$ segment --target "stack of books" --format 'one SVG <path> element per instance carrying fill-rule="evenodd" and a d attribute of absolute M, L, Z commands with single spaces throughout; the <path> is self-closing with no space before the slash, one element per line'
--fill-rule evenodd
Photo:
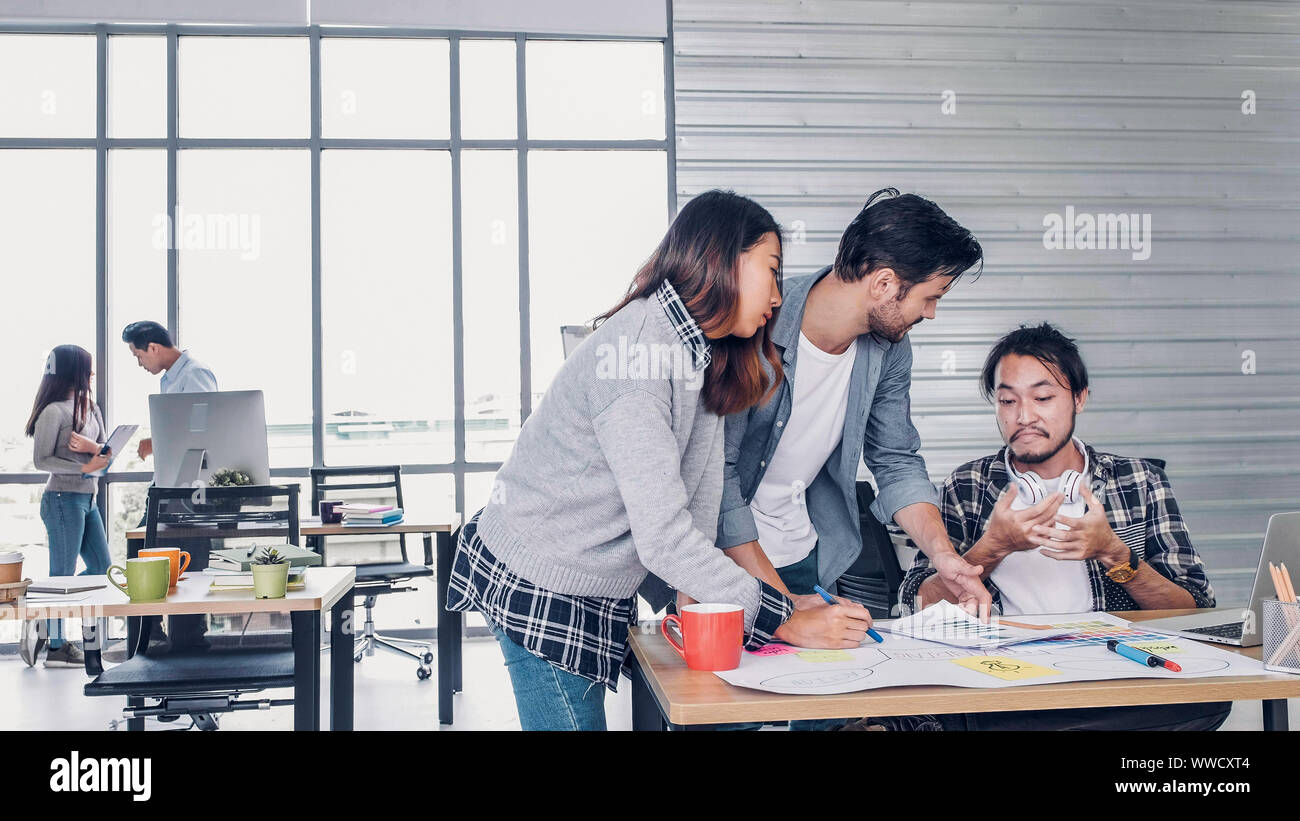
<path fill-rule="evenodd" d="M 321 556 L 314 551 L 294 545 L 282 544 L 273 544 L 243 548 L 231 548 L 210 551 L 208 569 L 216 571 L 226 571 L 245 572 L 249 571 L 255 557 L 261 554 L 266 547 L 274 548 L 281 556 L 288 558 L 292 567 L 315 566 L 322 564 Z"/>
<path fill-rule="evenodd" d="M 223 570 L 209 568 L 208 575 L 212 578 L 210 589 L 214 591 L 240 591 L 254 588 L 253 575 L 251 570 L 245 571 Z M 290 568 L 288 576 L 287 590 L 296 591 L 305 589 L 305 566 L 295 566 Z"/>
<path fill-rule="evenodd" d="M 388 526 L 402 522 L 403 518 L 403 509 L 388 505 L 377 505 L 353 503 L 338 506 L 337 510 L 343 514 L 342 525 L 356 527 L 381 527 Z"/>

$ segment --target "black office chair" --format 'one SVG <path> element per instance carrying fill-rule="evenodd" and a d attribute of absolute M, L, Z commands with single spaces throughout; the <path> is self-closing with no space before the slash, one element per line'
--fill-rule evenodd
<path fill-rule="evenodd" d="M 856 487 L 859 509 L 862 549 L 857 559 L 837 581 L 838 594 L 866 606 L 874 619 L 885 619 L 897 616 L 894 610 L 903 574 L 897 559 L 893 540 L 886 526 L 880 523 L 869 509 L 877 496 L 870 482 L 858 481 Z"/>
<path fill-rule="evenodd" d="M 356 567 L 355 591 L 364 596 L 365 622 L 355 640 L 354 660 L 360 662 L 363 656 L 373 656 L 376 648 L 411 658 L 418 663 L 416 674 L 419 680 L 427 680 L 432 673 L 433 656 L 428 642 L 379 634 L 374 627 L 373 610 L 379 596 L 419 589 L 408 584 L 416 578 L 434 576 L 432 538 L 425 534 L 423 564 L 410 562 L 405 534 L 397 533 L 390 536 L 364 536 L 368 539 L 395 539 L 400 547 L 401 561 L 364 564 L 341 562 Z M 312 485 L 312 510 L 318 513 L 321 500 L 352 502 L 393 503 L 404 510 L 400 465 L 357 467 L 315 468 L 310 469 Z M 331 563 L 326 552 L 326 537 L 309 537 L 309 546 L 321 554 L 326 565 Z M 415 647 L 414 652 L 401 645 Z"/>
<path fill-rule="evenodd" d="M 85 669 L 95 679 L 83 687 L 87 697 L 126 696 L 129 703 L 123 714 L 131 730 L 142 730 L 147 716 L 166 722 L 189 716 L 193 726 L 203 730 L 217 730 L 219 713 L 292 705 L 293 699 L 239 700 L 240 696 L 268 689 L 294 687 L 294 652 L 282 634 L 261 639 L 260 646 L 245 646 L 243 633 L 233 642 L 214 641 L 212 647 L 174 648 L 169 652 L 151 656 L 147 652 L 152 619 L 133 617 L 128 630 L 127 661 L 104 670 L 95 639 L 96 623 L 88 620 L 82 628 L 87 647 Z M 230 540 L 298 544 L 299 532 L 298 504 L 300 488 L 296 484 L 205 488 L 199 496 L 193 488 L 148 488 L 145 550 L 178 538 L 207 538 L 229 544 Z"/>

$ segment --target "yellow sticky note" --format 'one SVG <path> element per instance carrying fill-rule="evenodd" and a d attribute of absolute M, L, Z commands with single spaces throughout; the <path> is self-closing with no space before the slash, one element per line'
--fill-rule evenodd
<path fill-rule="evenodd" d="M 810 662 L 835 662 L 852 661 L 852 656 L 848 651 L 842 650 L 806 650 L 798 652 L 798 657 L 803 660 Z"/>
<path fill-rule="evenodd" d="M 1153 654 L 1162 656 L 1167 654 L 1183 652 L 1183 648 L 1176 643 L 1164 641 L 1146 641 L 1135 643 L 1126 643 L 1130 646 L 1144 651 Z"/>
<path fill-rule="evenodd" d="M 953 662 L 967 668 L 991 675 L 1003 680 L 1012 681 L 1048 676 L 1060 675 L 1060 671 L 1047 668 L 1026 661 L 990 656 L 973 656 L 953 660 Z"/>

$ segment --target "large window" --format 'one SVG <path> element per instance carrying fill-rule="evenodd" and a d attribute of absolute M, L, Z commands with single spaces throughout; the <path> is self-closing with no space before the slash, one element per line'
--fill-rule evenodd
<path fill-rule="evenodd" d="M 487 500 L 493 476 L 562 361 L 560 326 L 585 323 L 616 301 L 669 222 L 672 148 L 663 41 L 305 27 L 298 29 L 70 24 L 0 33 L 0 264 L 12 310 L 0 327 L 0 379 L 9 388 L 0 411 L 0 544 L 29 548 L 34 568 L 42 564 L 44 534 L 35 506 L 45 476 L 35 470 L 23 428 L 49 348 L 62 342 L 80 344 L 95 355 L 95 388 L 110 423 L 147 423 L 147 395 L 158 390 L 158 379 L 140 369 L 120 341 L 121 328 L 132 320 L 155 319 L 175 330 L 180 345 L 214 368 L 222 389 L 264 390 L 273 476 L 303 478 L 311 465 L 403 464 L 411 508 L 475 510 Z M 116 557 L 124 551 L 124 530 L 137 520 L 151 465 L 131 452 L 118 459 L 101 494 Z"/>

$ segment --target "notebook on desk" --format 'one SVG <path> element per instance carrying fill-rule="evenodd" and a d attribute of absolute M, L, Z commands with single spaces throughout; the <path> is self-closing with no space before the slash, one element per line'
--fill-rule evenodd
<path fill-rule="evenodd" d="M 74 593 L 87 592 L 107 587 L 106 583 L 93 581 L 85 576 L 64 576 L 62 577 L 53 577 L 37 580 L 27 588 L 28 595 L 34 593 L 65 595 Z"/>

